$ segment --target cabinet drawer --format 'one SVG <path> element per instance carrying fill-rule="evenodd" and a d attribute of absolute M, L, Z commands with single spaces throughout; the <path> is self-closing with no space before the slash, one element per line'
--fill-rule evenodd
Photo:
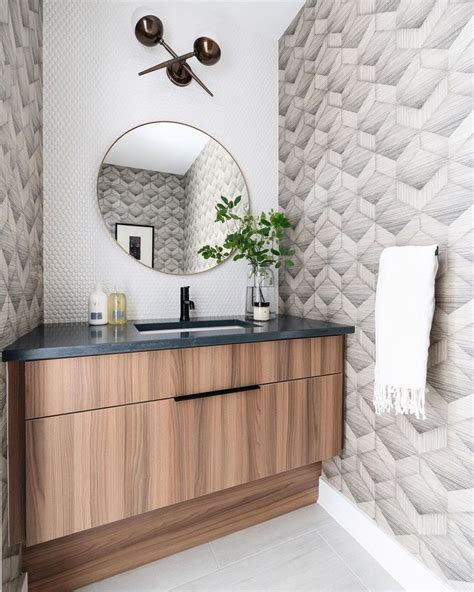
<path fill-rule="evenodd" d="M 328 337 L 252 343 L 108 355 L 30 362 L 26 364 L 26 415 L 28 419 L 178 396 L 185 394 L 224 389 L 255 384 L 263 384 L 342 372 L 343 356 L 343 336 Z"/>
<path fill-rule="evenodd" d="M 340 452 L 342 436 L 342 374 L 264 385 L 254 390 L 180 400 L 170 399 L 26 421 L 27 493 L 27 545 L 31 545 L 207 494 L 329 458 Z"/>

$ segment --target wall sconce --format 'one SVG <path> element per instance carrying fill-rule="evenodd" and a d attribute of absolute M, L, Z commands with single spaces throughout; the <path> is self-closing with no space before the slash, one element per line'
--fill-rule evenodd
<path fill-rule="evenodd" d="M 193 51 L 180 56 L 163 40 L 163 23 L 157 16 L 151 15 L 147 15 L 138 20 L 135 27 L 135 35 L 138 41 L 147 47 L 151 47 L 160 44 L 165 48 L 173 58 L 139 72 L 140 76 L 146 74 L 165 68 L 169 79 L 175 84 L 179 86 L 186 86 L 190 84 L 193 79 L 212 97 L 213 94 L 194 72 L 187 62 L 189 58 L 196 57 L 200 63 L 208 66 L 213 65 L 218 62 L 221 56 L 221 51 L 217 42 L 208 37 L 200 37 L 195 40 L 193 46 Z"/>

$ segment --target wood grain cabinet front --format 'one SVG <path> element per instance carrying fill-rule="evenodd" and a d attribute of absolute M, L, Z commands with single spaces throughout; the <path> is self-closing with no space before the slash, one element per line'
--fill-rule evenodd
<path fill-rule="evenodd" d="M 263 384 L 342 372 L 344 336 L 329 336 L 327 337 L 298 339 L 130 353 L 36 361 L 26 364 L 25 389 L 26 413 L 27 419 L 168 398 L 186 394 L 258 384 Z"/>
<path fill-rule="evenodd" d="M 247 390 L 197 397 L 172 398 L 29 420 L 26 424 L 26 520 L 27 546 L 36 544 L 256 480 L 329 458 L 340 452 L 342 440 L 342 375 L 338 374 L 254 386 Z"/>

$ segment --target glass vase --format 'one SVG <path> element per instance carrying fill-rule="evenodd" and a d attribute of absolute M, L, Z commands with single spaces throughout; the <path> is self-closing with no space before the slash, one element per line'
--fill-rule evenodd
<path fill-rule="evenodd" d="M 254 303 L 269 302 L 270 306 L 270 319 L 275 318 L 277 310 L 277 297 L 276 290 L 275 275 L 272 268 L 268 266 L 249 266 L 246 299 L 246 317 L 253 319 L 253 311 Z"/>

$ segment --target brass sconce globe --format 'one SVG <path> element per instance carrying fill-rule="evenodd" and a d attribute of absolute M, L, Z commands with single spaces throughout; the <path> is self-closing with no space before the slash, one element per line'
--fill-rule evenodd
<path fill-rule="evenodd" d="M 161 19 L 154 15 L 146 15 L 138 20 L 135 27 L 135 35 L 138 41 L 147 47 L 151 47 L 155 46 L 161 42 L 163 38 L 163 32 L 164 28 Z"/>
<path fill-rule="evenodd" d="M 220 59 L 221 55 L 221 51 L 219 45 L 212 39 L 208 37 L 200 37 L 195 40 L 193 45 L 194 53 L 199 62 L 205 65 L 210 66 L 216 64 Z"/>
<path fill-rule="evenodd" d="M 156 15 L 146 15 L 138 20 L 135 27 L 135 35 L 138 41 L 147 47 L 151 47 L 161 44 L 168 52 L 172 58 L 139 72 L 140 76 L 162 69 L 166 68 L 168 78 L 175 84 L 179 86 L 188 86 L 194 79 L 210 96 L 214 96 L 209 89 L 194 72 L 186 61 L 194 56 L 202 65 L 211 66 L 217 63 L 221 57 L 221 50 L 219 44 L 214 40 L 208 37 L 200 37 L 195 40 L 193 46 L 193 51 L 179 56 L 163 39 L 163 33 L 164 29 L 162 21 Z"/>

